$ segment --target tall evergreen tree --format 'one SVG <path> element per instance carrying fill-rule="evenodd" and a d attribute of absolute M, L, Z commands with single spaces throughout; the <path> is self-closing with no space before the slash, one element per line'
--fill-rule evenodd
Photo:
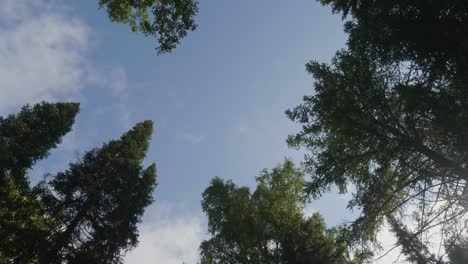
<path fill-rule="evenodd" d="M 11 159 L 14 166 L 4 162 L 1 168 L 5 171 L 2 178 L 7 184 L 1 186 L 0 209 L 1 218 L 0 229 L 5 235 L 0 237 L 0 260 L 5 263 L 120 263 L 122 255 L 138 243 L 138 235 L 136 225 L 140 220 L 144 210 L 152 201 L 151 195 L 156 183 L 156 173 L 154 164 L 146 168 L 141 165 L 146 153 L 152 132 L 152 121 L 146 121 L 138 124 L 120 138 L 88 152 L 79 161 L 72 163 L 67 171 L 51 176 L 33 188 L 29 188 L 26 171 L 35 161 L 45 157 L 51 147 L 55 147 L 63 135 L 70 130 L 74 117 L 78 111 L 78 104 L 51 104 L 43 103 L 32 108 L 26 106 L 20 114 L 4 119 L 20 128 L 15 132 L 5 125 L 0 127 L 3 141 L 2 148 L 13 150 L 5 158 Z M 27 120 L 20 124 L 19 120 Z"/>
<path fill-rule="evenodd" d="M 55 148 L 63 136 L 70 131 L 79 108 L 78 104 L 70 103 L 60 103 L 54 104 L 43 103 L 32 106 L 24 106 L 19 114 L 0 118 L 0 255 L 0 263 L 34 263 L 39 250 L 39 243 L 47 231 L 48 220 L 45 216 L 42 202 L 36 199 L 29 186 L 29 180 L 27 173 L 34 163 L 46 157 L 50 149 Z"/>

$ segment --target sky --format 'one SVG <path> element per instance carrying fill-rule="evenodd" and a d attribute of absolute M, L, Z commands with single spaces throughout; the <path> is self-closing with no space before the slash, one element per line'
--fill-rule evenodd
<path fill-rule="evenodd" d="M 284 111 L 299 104 L 304 95 L 313 93 L 313 79 L 306 73 L 304 65 L 311 60 L 328 62 L 337 50 L 345 47 L 346 36 L 343 32 L 341 17 L 313 0 L 280 1 L 276 0 L 201 1 L 197 18 L 198 29 L 187 36 L 173 53 L 157 56 L 155 39 L 132 33 L 127 25 L 111 24 L 104 10 L 98 10 L 97 0 L 66 1 L 62 0 L 0 0 L 0 114 L 14 113 L 23 105 L 42 101 L 76 101 L 81 103 L 81 109 L 73 128 L 57 149 L 53 150 L 49 158 L 36 164 L 31 173 L 33 183 L 39 181 L 45 173 L 65 170 L 68 164 L 85 151 L 118 137 L 138 122 L 148 119 L 154 120 L 155 130 L 145 164 L 156 162 L 158 170 L 158 185 L 154 193 L 155 203 L 147 209 L 140 227 L 140 245 L 125 257 L 125 264 L 183 263 L 195 264 L 198 259 L 198 246 L 207 236 L 206 219 L 200 207 L 201 194 L 215 175 L 232 180 L 239 185 L 254 186 L 256 177 L 262 169 L 275 167 L 289 156 L 299 165 L 304 153 L 287 147 L 286 136 L 300 129 L 285 117 Z M 306 213 L 317 211 L 323 215 L 330 226 L 339 224 L 356 214 L 346 210 L 348 196 L 333 192 L 307 206 Z M 382 238 L 388 246 L 393 242 L 388 232 L 383 232 Z M 390 263 L 397 254 L 391 254 L 377 263 Z"/>

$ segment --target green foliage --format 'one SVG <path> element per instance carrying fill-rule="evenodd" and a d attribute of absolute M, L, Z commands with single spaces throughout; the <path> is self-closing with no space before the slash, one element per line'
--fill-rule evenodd
<path fill-rule="evenodd" d="M 180 43 L 181 39 L 187 35 L 189 31 L 195 30 L 197 26 L 194 20 L 194 18 L 198 11 L 198 2 L 195 0 L 99 0 L 99 8 L 106 8 L 108 15 L 112 22 L 119 23 L 128 24 L 133 32 L 140 32 L 147 36 L 152 34 L 157 40 L 158 44 L 156 50 L 160 53 L 170 52 Z"/>
<path fill-rule="evenodd" d="M 78 104 L 70 103 L 61 103 L 53 104 L 41 103 L 32 107 L 28 106 L 23 107 L 18 115 L 10 115 L 6 118 L 0 117 L 0 170 L 2 175 L 8 175 L 20 189 L 27 189 L 29 184 L 26 175 L 26 171 L 37 161 L 46 157 L 50 149 L 56 147 L 62 136 L 69 132 L 79 108 Z"/>
<path fill-rule="evenodd" d="M 361 216 L 349 226 L 352 231 L 351 240 L 359 242 L 375 242 L 376 234 L 386 218 L 400 223 L 392 229 L 401 238 L 400 243 L 407 258 L 414 261 L 416 256 L 421 256 L 424 247 L 415 246 L 417 242 L 423 245 L 429 242 L 422 240 L 422 234 L 436 226 L 441 226 L 446 240 L 462 229 L 459 223 L 463 223 L 467 212 L 468 150 L 468 126 L 467 59 L 466 33 L 468 17 L 466 1 L 360 1 L 322 0 L 323 4 L 330 4 L 335 12 L 340 12 L 349 19 L 344 28 L 349 33 L 348 48 L 338 52 L 329 65 L 311 61 L 306 67 L 315 80 L 314 95 L 304 97 L 302 105 L 286 112 L 290 119 L 302 125 L 302 131 L 287 138 L 291 147 L 304 147 L 309 150 L 305 165 L 312 178 L 306 184 L 306 192 L 317 199 L 333 185 L 338 186 L 341 192 L 346 192 L 350 183 L 356 190 L 348 206 L 360 210 Z M 403 234 L 418 234 L 419 241 L 413 241 Z M 416 230 L 411 231 L 402 224 L 411 221 Z M 412 214 L 406 218 L 409 209 Z M 412 241 L 405 244 L 401 241 Z"/>
<path fill-rule="evenodd" d="M 70 103 L 59 103 L 55 104 L 41 103 L 32 107 L 28 106 L 23 107 L 18 115 L 10 115 L 6 118 L 0 117 L 0 263 L 36 263 L 36 256 L 41 248 L 39 244 L 44 237 L 49 222 L 45 216 L 42 202 L 36 199 L 29 187 L 29 181 L 26 173 L 34 163 L 46 157 L 50 149 L 56 147 L 60 142 L 61 137 L 70 131 L 74 118 L 78 111 L 78 104 Z"/>
<path fill-rule="evenodd" d="M 449 263 L 452 264 L 461 264 L 468 263 L 468 239 L 464 238 L 466 239 L 459 239 L 452 245 L 446 249 L 448 253 L 449 259 Z"/>
<path fill-rule="evenodd" d="M 344 27 L 349 36 L 348 46 L 353 50 L 358 46 L 364 47 L 382 59 L 403 61 L 408 60 L 416 62 L 429 75 L 436 79 L 456 77 L 466 81 L 468 67 L 468 3 L 463 0 L 430 1 L 410 0 L 404 1 L 394 0 L 320 0 L 324 4 L 332 5 L 334 12 L 342 13 L 343 18 L 350 18 Z"/>
<path fill-rule="evenodd" d="M 399 64 L 393 65 L 383 64 L 368 57 L 358 51 L 344 51 L 338 53 L 331 66 L 312 62 L 306 66 L 316 81 L 314 96 L 304 96 L 304 103 L 286 113 L 293 120 L 302 124 L 302 131 L 289 137 L 288 142 L 293 147 L 305 146 L 313 154 L 306 156 L 306 167 L 313 177 L 306 185 L 307 192 L 317 198 L 335 184 L 344 192 L 350 183 L 357 188 L 350 206 L 359 208 L 363 215 L 354 223 L 353 228 L 363 240 L 373 239 L 385 217 L 390 214 L 394 216 L 408 204 L 416 202 L 419 209 L 432 206 L 427 201 L 445 202 L 444 206 L 436 208 L 443 210 L 452 207 L 451 216 L 462 216 L 466 208 L 466 198 L 463 191 L 467 180 L 468 134 L 465 128 L 468 124 L 468 94 L 447 84 L 438 86 L 413 72 L 411 68 L 402 70 Z M 439 210 L 424 212 L 427 220 L 439 214 Z"/>
<path fill-rule="evenodd" d="M 327 229 L 322 217 L 317 213 L 308 218 L 304 218 L 302 211 L 304 204 L 301 198 L 303 186 L 303 174 L 300 170 L 296 169 L 291 161 L 286 160 L 284 164 L 275 168 L 271 172 L 264 170 L 257 179 L 257 189 L 252 194 L 247 187 L 238 187 L 231 181 L 224 181 L 219 178 L 214 178 L 203 194 L 202 208 L 207 213 L 209 230 L 213 237 L 201 244 L 202 263 L 333 263 L 359 263 L 350 260 L 347 244 L 342 240 L 338 228 Z"/>
<path fill-rule="evenodd" d="M 439 264 L 445 263 L 442 258 L 436 256 L 432 254 L 429 249 L 428 244 L 424 244 L 418 237 L 418 233 L 413 233 L 406 228 L 404 224 L 393 218 L 389 216 L 389 223 L 393 232 L 398 240 L 398 244 L 401 245 L 402 253 L 406 255 L 407 259 L 410 263 L 421 264 L 426 264 L 430 263 Z"/>
<path fill-rule="evenodd" d="M 68 170 L 53 176 L 48 174 L 47 179 L 33 188 L 29 187 L 26 171 L 37 161 L 45 157 L 50 149 L 54 147 L 60 142 L 60 138 L 70 130 L 78 109 L 78 104 L 53 104 L 43 103 L 32 107 L 26 107 L 16 116 L 12 115 L 0 122 L 1 147 L 9 152 L 2 157 L 0 196 L 0 263 L 120 263 L 122 254 L 136 245 L 138 236 L 136 225 L 140 220 L 144 210 L 152 201 L 151 195 L 156 183 L 156 171 L 154 164 L 144 169 L 141 164 L 146 153 L 152 132 L 152 121 L 147 121 L 138 124 L 119 139 L 112 141 L 86 153 L 81 160 L 71 164 Z"/>

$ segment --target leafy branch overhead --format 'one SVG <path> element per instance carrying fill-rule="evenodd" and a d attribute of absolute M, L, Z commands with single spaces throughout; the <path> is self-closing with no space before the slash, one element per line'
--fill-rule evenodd
<path fill-rule="evenodd" d="M 126 24 L 128 24 L 133 32 L 140 32 L 147 36 L 155 36 L 157 43 L 156 49 L 159 54 L 172 51 L 190 31 L 194 31 L 197 26 L 195 22 L 195 17 L 198 12 L 198 1 L 194 0 L 99 0 L 99 8 L 105 8 L 112 22 Z"/>
<path fill-rule="evenodd" d="M 445 254 L 426 253 L 430 231 L 441 233 L 440 247 L 454 253 L 453 248 L 468 248 L 458 242 L 466 235 L 466 227 L 468 223 L 468 129 L 468 84 L 467 80 L 468 66 L 468 5 L 466 1 L 396 1 L 390 0 L 360 1 L 323 0 L 322 3 L 330 4 L 335 12 L 341 12 L 347 20 L 345 30 L 349 35 L 348 48 L 337 52 L 330 64 L 312 62 L 307 64 L 307 70 L 315 79 L 313 95 L 305 96 L 302 104 L 286 112 L 290 119 L 302 125 L 301 131 L 289 137 L 288 142 L 292 147 L 305 147 L 309 152 L 304 163 L 312 178 L 306 183 L 307 194 L 318 198 L 332 186 L 336 185 L 345 193 L 348 185 L 353 185 L 356 190 L 348 206 L 359 209 L 361 216 L 350 225 L 354 241 L 375 243 L 376 235 L 385 221 L 390 223 L 408 260 L 418 263 L 445 263 Z"/>

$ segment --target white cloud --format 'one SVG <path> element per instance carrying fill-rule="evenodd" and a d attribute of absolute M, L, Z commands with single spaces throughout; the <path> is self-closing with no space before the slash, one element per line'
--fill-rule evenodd
<path fill-rule="evenodd" d="M 307 205 L 303 208 L 302 212 L 303 210 L 303 215 L 306 217 L 311 217 L 314 213 L 318 213 L 319 211 L 310 204 L 305 204 Z"/>
<path fill-rule="evenodd" d="M 389 224 L 385 224 L 381 231 L 379 233 L 377 237 L 378 240 L 381 244 L 382 249 L 376 253 L 376 258 L 375 264 L 386 264 L 401 263 L 405 263 L 405 257 L 402 255 L 400 255 L 400 247 L 395 247 L 397 240 L 394 235 L 390 230 Z"/>
<path fill-rule="evenodd" d="M 110 89 L 112 96 L 118 98 L 125 99 L 128 97 L 127 90 L 128 86 L 128 82 L 127 73 L 124 67 L 120 65 L 111 65 L 113 66 L 102 67 L 101 68 L 88 66 L 86 79 L 84 80 L 88 83 L 103 87 L 106 87 Z"/>
<path fill-rule="evenodd" d="M 198 249 L 201 242 L 206 237 L 205 230 L 201 217 L 184 214 L 181 206 L 167 203 L 159 203 L 149 209 L 151 216 L 139 227 L 140 235 L 140 242 L 138 247 L 132 251 L 128 253 L 125 259 L 125 264 L 153 264 L 157 263 L 172 264 L 179 264 L 183 263 L 192 264 L 196 264 L 199 259 L 199 253 Z"/>
<path fill-rule="evenodd" d="M 76 18 L 63 16 L 59 11 L 51 8 L 48 2 L 37 0 L 30 1 L 22 0 L 2 0 L 0 6 L 0 56 L 0 104 L 1 110 L 27 103 L 50 99 L 59 96 L 68 96 L 77 92 L 81 87 L 82 80 L 86 70 L 85 54 L 88 44 L 89 31 L 86 25 Z"/>
<path fill-rule="evenodd" d="M 43 0 L 3 0 L 0 3 L 0 13 L 1 19 L 3 23 L 11 24 L 20 22 L 32 16 L 35 10 L 39 10 L 50 9 L 51 5 Z"/>
<path fill-rule="evenodd" d="M 67 13 L 62 2 L 51 0 L 0 0 L 0 113 L 10 112 L 12 108 L 29 103 L 30 104 L 43 100 L 54 101 L 65 101 L 74 100 L 87 101 L 79 93 L 85 87 L 100 87 L 107 88 L 114 97 L 126 97 L 127 81 L 125 68 L 113 65 L 109 66 L 96 66 L 88 56 L 91 30 L 82 20 Z M 121 112 L 126 112 L 121 101 L 118 106 Z M 128 118 L 125 113 L 122 123 L 126 123 Z"/>
<path fill-rule="evenodd" d="M 25 104 L 33 104 L 42 100 L 51 101 L 80 101 L 85 108 L 87 99 L 81 91 L 86 88 L 104 89 L 106 94 L 113 97 L 112 103 L 100 107 L 110 108 L 116 115 L 121 126 L 126 129 L 132 127 L 131 114 L 126 103 L 128 98 L 127 93 L 128 82 L 125 68 L 118 65 L 103 65 L 96 62 L 89 56 L 91 36 L 100 36 L 93 33 L 90 27 L 80 18 L 72 15 L 67 11 L 66 1 L 48 0 L 0 0 L 0 116 L 17 111 L 19 107 Z M 40 179 L 45 171 L 54 171 L 66 167 L 67 162 L 75 159 L 79 150 L 83 150 L 83 145 L 88 142 L 91 131 L 82 135 L 77 135 L 73 130 L 64 137 L 58 149 L 51 152 L 65 161 L 61 165 L 53 166 L 45 162 L 36 166 L 32 173 L 36 179 Z"/>
<path fill-rule="evenodd" d="M 389 224 L 385 223 L 383 227 L 379 233 L 377 237 L 378 240 L 381 244 L 382 249 L 376 252 L 375 261 L 372 263 L 381 264 L 404 264 L 411 263 L 406 260 L 406 256 L 401 253 L 401 246 L 397 246 L 397 239 L 392 232 Z M 442 247 L 440 253 L 438 247 L 440 243 L 442 238 L 441 233 L 440 226 L 432 229 L 425 233 L 427 241 L 424 242 L 427 247 L 431 253 L 438 257 L 442 256 L 445 252 Z M 408 218 L 405 223 L 410 229 L 414 228 L 414 222 L 408 221 Z"/>

